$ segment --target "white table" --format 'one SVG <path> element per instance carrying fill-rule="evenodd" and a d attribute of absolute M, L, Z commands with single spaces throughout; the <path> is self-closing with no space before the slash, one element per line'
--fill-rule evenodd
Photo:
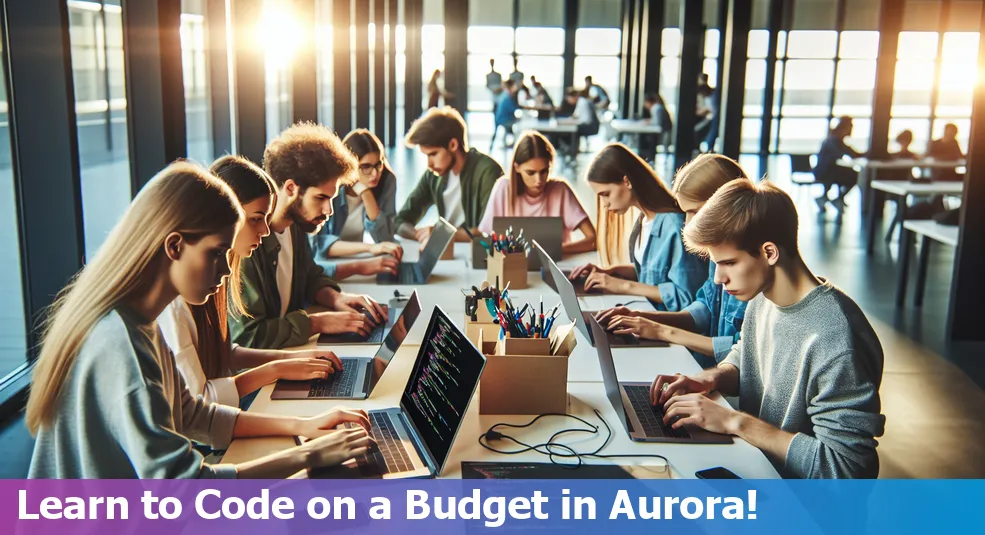
<path fill-rule="evenodd" d="M 916 294 L 914 300 L 914 307 L 922 307 L 931 242 L 935 241 L 947 245 L 958 247 L 959 227 L 943 225 L 933 220 L 917 220 L 915 221 L 904 221 L 901 237 L 898 281 L 896 303 L 897 307 L 902 307 L 905 303 L 908 280 L 909 260 L 913 246 L 915 236 L 919 236 L 921 241 L 917 272 Z"/>
<path fill-rule="evenodd" d="M 566 135 L 570 136 L 570 153 L 568 154 L 572 159 L 576 158 L 579 146 L 578 129 L 577 125 L 573 120 L 557 119 L 541 119 L 529 117 L 521 119 L 515 124 L 514 131 L 519 132 L 526 130 L 531 130 L 546 134 Z"/>
<path fill-rule="evenodd" d="M 851 165 L 859 171 L 858 185 L 862 196 L 862 211 L 869 210 L 868 197 L 874 194 L 869 191 L 871 182 L 877 180 L 879 171 L 912 171 L 912 169 L 955 169 L 966 166 L 966 160 L 945 161 L 932 159 L 910 160 L 870 160 L 866 158 L 851 159 Z"/>
<path fill-rule="evenodd" d="M 885 192 L 897 202 L 897 211 L 896 220 L 900 222 L 906 222 L 907 197 L 911 195 L 926 196 L 938 194 L 949 195 L 961 195 L 964 186 L 963 182 L 949 181 L 937 182 L 931 181 L 923 182 L 874 180 L 870 185 L 872 190 Z M 876 195 L 872 194 L 868 196 L 869 201 L 866 250 L 868 255 L 874 251 L 875 223 L 875 203 Z"/>
<path fill-rule="evenodd" d="M 617 134 L 632 134 L 636 135 L 643 134 L 659 134 L 663 132 L 661 126 L 648 120 L 614 119 L 608 124 L 611 131 Z"/>

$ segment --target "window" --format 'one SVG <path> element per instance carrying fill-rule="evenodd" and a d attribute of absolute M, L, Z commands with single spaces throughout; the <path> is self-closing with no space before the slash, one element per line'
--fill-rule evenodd
<path fill-rule="evenodd" d="M 181 39 L 183 74 L 185 93 L 187 152 L 188 158 L 208 166 L 214 157 L 211 115 L 211 88 L 209 84 L 207 56 L 206 52 L 207 30 L 205 19 L 204 6 L 201 2 L 193 2 L 182 0 L 182 9 L 180 35 Z"/>
<path fill-rule="evenodd" d="M 121 8 L 118 1 L 108 2 L 102 7 L 96 2 L 68 0 L 72 65 L 75 91 L 82 191 L 84 240 L 87 258 L 91 258 L 131 201 L 128 145 Z"/>
<path fill-rule="evenodd" d="M 293 115 L 292 61 L 299 45 L 299 23 L 290 5 L 290 0 L 264 0 L 260 26 L 257 32 L 259 45 L 265 52 L 265 100 L 267 141 L 271 141 L 292 123 Z"/>

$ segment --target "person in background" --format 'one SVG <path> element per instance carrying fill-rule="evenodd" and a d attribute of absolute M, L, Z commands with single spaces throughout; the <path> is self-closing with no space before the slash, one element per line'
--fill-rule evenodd
<path fill-rule="evenodd" d="M 543 135 L 537 132 L 527 131 L 520 136 L 516 143 L 508 176 L 501 178 L 496 182 L 483 218 L 479 225 L 479 230 L 487 234 L 493 233 L 493 218 L 498 217 L 561 217 L 563 223 L 562 250 L 565 255 L 595 250 L 596 232 L 590 218 L 568 183 L 562 179 L 551 178 L 552 165 L 555 158 L 555 149 Z M 572 241 L 572 233 L 576 230 L 580 231 L 583 237 Z"/>
<path fill-rule="evenodd" d="M 454 95 L 442 88 L 439 82 L 442 77 L 442 72 L 439 70 L 435 70 L 427 86 L 428 96 L 428 109 L 438 107 L 441 99 L 443 99 L 446 106 L 451 105 L 451 101 L 454 99 Z"/>
<path fill-rule="evenodd" d="M 725 358 L 738 339 L 747 303 L 736 298 L 716 282 L 717 265 L 712 261 L 709 265 L 708 277 L 696 295 L 695 301 L 679 312 L 651 312 L 631 310 L 624 306 L 608 309 L 598 315 L 597 320 L 609 330 L 622 334 L 632 334 L 641 338 L 664 341 L 686 346 L 700 365 L 705 368 L 714 366 Z M 673 194 L 689 222 L 719 188 L 736 179 L 749 179 L 741 168 L 734 160 L 722 155 L 704 153 L 691 161 L 678 172 L 673 183 Z"/>
<path fill-rule="evenodd" d="M 535 76 L 530 76 L 531 84 L 533 88 L 535 103 L 533 107 L 538 111 L 538 119 L 543 120 L 549 120 L 553 116 L 555 109 L 555 105 L 550 95 L 544 86 L 537 80 Z"/>
<path fill-rule="evenodd" d="M 335 409 L 309 418 L 263 415 L 209 402 L 188 389 L 155 320 L 178 296 L 191 305 L 202 305 L 221 288 L 230 270 L 226 255 L 246 217 L 231 188 L 195 163 L 176 161 L 160 172 L 143 187 L 93 258 L 59 294 L 45 321 L 39 356 L 34 367 L 25 418 L 26 427 L 36 439 L 28 477 L 48 479 L 189 478 L 284 478 L 306 469 L 338 465 L 367 452 L 373 441 L 368 434 L 370 423 L 365 412 Z M 253 461 L 237 464 L 207 464 L 192 440 L 223 449 L 235 438 L 300 435 L 312 438 L 309 442 Z M 335 429 L 347 421 L 358 424 L 355 428 Z"/>
<path fill-rule="evenodd" d="M 634 208 L 641 212 L 630 235 L 629 241 L 632 263 L 602 268 L 593 264 L 584 265 L 572 271 L 571 280 L 586 277 L 585 289 L 598 288 L 612 294 L 641 296 L 651 301 L 658 310 L 681 311 L 694 301 L 696 293 L 708 277 L 708 262 L 684 250 L 680 232 L 686 220 L 673 196 L 649 165 L 624 145 L 616 143 L 604 147 L 591 163 L 587 173 L 589 184 L 602 202 L 604 209 L 622 214 Z"/>
<path fill-rule="evenodd" d="M 890 154 L 890 158 L 898 160 L 918 160 L 919 156 L 911 151 L 910 147 L 913 141 L 913 134 L 911 130 L 907 129 L 900 132 L 895 139 L 901 150 Z"/>
<path fill-rule="evenodd" d="M 515 54 L 513 58 L 513 63 L 514 69 L 509 76 L 509 80 L 513 82 L 519 86 L 523 86 L 525 76 L 523 72 L 519 71 L 518 66 L 518 59 Z"/>
<path fill-rule="evenodd" d="M 486 88 L 491 92 L 493 107 L 493 113 L 495 116 L 496 108 L 500 95 L 503 91 L 503 80 L 502 75 L 495 70 L 495 59 L 490 58 L 489 62 L 490 66 L 490 70 L 486 75 Z"/>
<path fill-rule="evenodd" d="M 965 156 L 958 143 L 957 139 L 958 129 L 953 123 L 949 123 L 944 126 L 943 136 L 939 139 L 931 141 L 927 148 L 926 157 L 941 161 L 955 161 L 964 159 Z M 958 181 L 963 180 L 964 175 L 953 169 L 933 169 L 931 174 L 932 180 L 949 181 Z"/>
<path fill-rule="evenodd" d="M 406 137 L 406 144 L 410 147 L 416 147 L 427 157 L 428 167 L 410 194 L 395 219 L 398 234 L 408 239 L 415 239 L 423 245 L 429 239 L 433 226 L 415 228 L 431 206 L 436 206 L 439 215 L 459 228 L 455 236 L 457 242 L 471 242 L 468 231 L 475 232 L 487 204 L 490 193 L 497 179 L 504 173 L 496 161 L 474 148 L 469 148 L 467 141 L 467 129 L 464 119 L 456 110 L 449 107 L 429 110 L 413 123 Z"/>
<path fill-rule="evenodd" d="M 864 153 L 857 151 L 845 143 L 845 139 L 851 135 L 853 128 L 853 122 L 850 117 L 842 116 L 831 130 L 821 146 L 816 158 L 816 165 L 812 171 L 817 181 L 825 186 L 822 195 L 815 199 L 818 209 L 823 212 L 828 203 L 835 207 L 839 214 L 843 213 L 845 207 L 844 198 L 858 182 L 858 173 L 850 167 L 839 165 L 838 160 L 847 155 L 853 158 L 863 157 Z M 839 193 L 833 201 L 829 199 L 828 188 L 833 188 Z"/>
<path fill-rule="evenodd" d="M 573 111 L 568 121 L 575 123 L 577 130 L 577 138 L 579 142 L 582 137 L 598 134 L 600 127 L 600 122 L 592 102 L 575 89 L 570 89 L 566 95 L 566 101 Z M 560 136 L 553 133 L 549 138 L 554 146 L 559 147 L 567 159 L 572 160 L 576 157 L 579 147 L 576 145 L 572 146 L 571 142 L 567 140 L 567 136 Z"/>
<path fill-rule="evenodd" d="M 661 134 L 640 134 L 640 154 L 643 159 L 649 162 L 654 162 L 656 155 L 657 149 L 661 144 L 665 147 L 669 146 L 673 130 L 672 120 L 662 97 L 656 92 L 649 92 L 644 97 L 644 105 L 642 118 L 661 127 Z"/>
<path fill-rule="evenodd" d="M 675 428 L 691 424 L 712 432 L 735 435 L 761 450 L 783 476 L 801 478 L 876 478 L 880 470 L 876 438 L 886 430 L 879 392 L 885 359 L 878 337 L 858 304 L 829 281 L 814 275 L 803 260 L 798 247 L 798 215 L 791 197 L 767 180 L 756 184 L 740 178 L 719 189 L 684 228 L 684 241 L 689 250 L 708 255 L 718 266 L 716 278 L 734 298 L 748 302 L 739 341 L 718 366 L 693 375 L 657 375 L 651 386 L 651 403 L 662 406 L 665 422 Z M 714 402 L 707 395 L 714 391 L 739 398 L 738 411 Z"/>
<path fill-rule="evenodd" d="M 494 117 L 494 130 L 490 145 L 490 152 L 494 148 L 497 135 L 501 126 L 504 130 L 504 135 L 503 139 L 505 148 L 512 145 L 506 143 L 508 137 L 514 137 L 513 128 L 517 121 L 516 113 L 520 108 L 517 99 L 517 86 L 512 80 L 508 80 L 503 84 L 504 90 L 501 94 L 497 103 L 496 110 Z"/>
<path fill-rule="evenodd" d="M 582 96 L 590 100 L 600 111 L 609 109 L 610 99 L 604 88 L 594 83 L 592 76 L 585 76 L 585 87 L 581 93 Z"/>
<path fill-rule="evenodd" d="M 353 274 L 374 275 L 381 272 L 395 273 L 403 252 L 400 245 L 393 242 L 395 231 L 394 221 L 395 211 L 396 178 L 387 163 L 382 143 L 374 134 L 364 129 L 358 129 L 349 133 L 342 142 L 358 159 L 358 170 L 355 181 L 351 186 L 342 185 L 332 203 L 333 212 L 317 234 L 309 237 L 315 261 L 329 276 L 342 281 Z M 338 262 L 330 259 L 349 257 L 369 253 L 376 258 Z M 375 243 L 365 243 L 364 236 L 367 231 Z"/>
<path fill-rule="evenodd" d="M 707 142 L 707 151 L 712 151 L 718 134 L 717 129 L 717 105 L 715 97 L 715 89 L 710 86 L 708 74 L 702 73 L 698 79 L 697 90 L 695 136 L 695 146 L 699 148 L 702 141 Z"/>

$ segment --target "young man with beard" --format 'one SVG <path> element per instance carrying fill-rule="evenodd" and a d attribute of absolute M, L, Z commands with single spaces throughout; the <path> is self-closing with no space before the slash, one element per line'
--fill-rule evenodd
<path fill-rule="evenodd" d="M 241 266 L 242 300 L 248 314 L 244 316 L 230 314 L 230 334 L 233 342 L 247 347 L 276 349 L 304 344 L 313 334 L 355 332 L 368 334 L 374 322 L 386 322 L 386 313 L 379 304 L 367 296 L 348 294 L 315 263 L 306 234 L 315 234 L 332 213 L 332 199 L 337 195 L 340 184 L 351 185 L 358 163 L 355 157 L 328 127 L 301 122 L 285 130 L 265 148 L 263 165 L 278 187 L 276 204 L 270 219 L 270 233 L 250 258 L 243 259 Z M 305 307 L 318 306 L 329 311 L 308 312 Z M 360 311 L 369 311 L 370 319 Z"/>

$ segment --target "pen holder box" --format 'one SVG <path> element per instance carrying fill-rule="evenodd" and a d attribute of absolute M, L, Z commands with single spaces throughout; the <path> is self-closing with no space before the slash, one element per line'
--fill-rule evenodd
<path fill-rule="evenodd" d="M 442 260 L 454 260 L 454 250 L 455 242 L 456 241 L 452 240 L 442 254 L 439 259 Z"/>
<path fill-rule="evenodd" d="M 478 336 L 480 331 L 484 331 L 487 340 L 495 340 L 501 327 L 497 324 L 493 323 L 494 318 L 489 313 L 486 303 L 487 299 L 480 299 L 478 305 L 476 312 L 476 319 L 474 322 L 469 314 L 465 314 L 465 323 L 466 337 L 478 346 Z"/>
<path fill-rule="evenodd" d="M 499 287 L 504 289 L 508 282 L 511 289 L 523 289 L 527 288 L 527 258 L 525 253 L 514 253 L 504 254 L 497 251 L 492 257 L 487 259 L 487 280 L 491 282 L 499 279 Z"/>
<path fill-rule="evenodd" d="M 481 330 L 477 346 L 488 359 L 480 381 L 479 394 L 479 414 L 510 414 L 531 415 L 551 412 L 564 413 L 567 408 L 567 393 L 568 359 L 575 345 L 573 323 L 557 327 L 550 338 L 542 339 L 505 338 L 496 342 L 486 341 L 498 337 L 499 330 Z"/>

